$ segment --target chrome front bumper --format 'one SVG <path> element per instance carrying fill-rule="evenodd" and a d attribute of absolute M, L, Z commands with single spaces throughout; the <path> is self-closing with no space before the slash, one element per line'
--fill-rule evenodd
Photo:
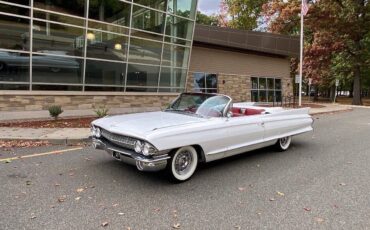
<path fill-rule="evenodd" d="M 166 154 L 164 155 L 158 156 L 151 158 L 146 157 L 137 153 L 133 151 L 122 148 L 111 144 L 105 141 L 99 139 L 93 138 L 92 142 L 95 149 L 105 150 L 107 153 L 117 160 L 121 161 L 128 164 L 135 165 L 139 171 L 159 171 L 165 169 L 167 165 L 167 160 L 170 159 L 170 156 Z"/>

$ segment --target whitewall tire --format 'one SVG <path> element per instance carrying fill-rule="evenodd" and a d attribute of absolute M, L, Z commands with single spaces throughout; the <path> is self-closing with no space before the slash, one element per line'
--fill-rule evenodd
<path fill-rule="evenodd" d="M 179 149 L 175 152 L 173 156 L 169 161 L 167 167 L 168 172 L 170 177 L 175 181 L 180 182 L 186 181 L 186 180 L 190 179 L 196 170 L 198 163 L 198 155 L 195 149 L 191 146 L 187 146 Z"/>
<path fill-rule="evenodd" d="M 292 138 L 290 137 L 292 136 L 288 136 L 288 137 L 281 138 L 277 140 L 276 146 L 279 151 L 285 151 L 290 148 Z"/>

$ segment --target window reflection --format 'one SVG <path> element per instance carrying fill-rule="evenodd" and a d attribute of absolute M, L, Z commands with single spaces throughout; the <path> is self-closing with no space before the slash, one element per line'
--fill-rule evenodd
<path fill-rule="evenodd" d="M 32 57 L 33 82 L 52 83 L 82 83 L 83 60 L 74 58 L 64 57 L 45 55 L 35 55 L 35 53 Z"/>
<path fill-rule="evenodd" d="M 46 10 L 55 11 L 60 13 L 69 14 L 77 16 L 84 17 L 85 15 L 86 1 L 84 0 L 70 0 L 66 1 L 58 0 L 34 0 L 34 7 L 41 8 Z M 97 0 L 90 0 L 90 4 L 95 1 Z"/>
<path fill-rule="evenodd" d="M 192 35 L 193 31 L 194 22 L 181 18 L 169 15 L 168 17 L 167 15 L 166 35 L 177 37 L 190 40 Z"/>
<path fill-rule="evenodd" d="M 86 62 L 86 73 L 85 80 L 86 84 L 93 84 L 110 85 L 123 86 L 125 80 L 126 68 L 126 64 L 124 63 L 117 63 L 100 61 L 88 60 Z"/>
<path fill-rule="evenodd" d="M 130 48 L 129 55 L 129 62 L 141 63 L 148 64 L 152 64 L 159 65 L 161 57 L 160 57 L 162 49 L 162 43 L 146 40 L 134 38 L 131 38 Z"/>
<path fill-rule="evenodd" d="M 133 27 L 135 28 L 144 30 L 157 33 L 163 33 L 164 29 L 163 27 L 164 25 L 164 20 L 165 14 L 160 12 L 136 6 L 133 6 L 133 14 L 132 18 L 133 22 Z"/>
<path fill-rule="evenodd" d="M 213 93 L 217 93 L 218 83 L 217 74 L 201 73 L 194 73 L 193 78 L 194 76 L 194 87 L 193 91 L 196 92 Z"/>
<path fill-rule="evenodd" d="M 10 49 L 15 50 L 25 50 L 25 51 L 29 50 L 29 45 L 30 41 L 29 34 L 29 20 L 27 19 L 19 18 L 10 16 L 0 15 L 0 48 Z"/>
<path fill-rule="evenodd" d="M 116 34 L 100 32 L 101 31 L 89 31 L 87 34 L 87 39 L 88 43 L 87 50 L 87 57 L 111 60 L 115 60 L 126 61 L 127 57 L 128 44 L 128 37 L 122 36 Z"/>
<path fill-rule="evenodd" d="M 160 87 L 172 87 L 183 88 L 185 84 L 186 78 L 186 70 L 172 68 L 162 67 L 161 71 L 160 80 Z"/>
<path fill-rule="evenodd" d="M 196 3 L 196 1 L 182 0 L 169 0 L 168 11 L 169 12 L 183 17 L 187 17 L 193 19 L 194 19 Z"/>
<path fill-rule="evenodd" d="M 165 11 L 167 7 L 166 4 L 167 4 L 167 0 L 133 0 L 133 2 L 141 5 L 146 6 L 163 11 Z"/>
<path fill-rule="evenodd" d="M 141 86 L 139 87 L 153 86 L 157 87 L 158 85 L 159 69 L 159 67 L 151 66 L 139 65 L 130 64 L 128 65 L 127 82 L 127 86 Z"/>
<path fill-rule="evenodd" d="M 10 52 L 0 51 L 0 81 L 19 82 L 25 82 L 29 81 L 29 66 L 30 62 L 29 54 L 22 53 Z"/>
<path fill-rule="evenodd" d="M 29 6 L 29 0 L 7 0 L 7 2 L 16 3 L 17 4 Z"/>
<path fill-rule="evenodd" d="M 125 26 L 129 26 L 130 22 L 130 18 L 131 6 L 130 4 L 118 1 L 117 0 L 113 1 L 92 1 L 90 0 L 89 17 L 91 19 L 102 21 L 109 23 L 114 24 Z"/>
<path fill-rule="evenodd" d="M 26 8 L 22 7 L 15 6 L 11 5 L 7 5 L 3 4 L 0 3 L 0 12 L 4 12 L 8 13 L 15 14 L 23 16 L 30 16 L 30 10 Z"/>
<path fill-rule="evenodd" d="M 186 68 L 188 64 L 190 49 L 185 47 L 168 44 L 165 44 L 164 47 L 163 54 L 163 58 L 162 65 Z"/>
<path fill-rule="evenodd" d="M 58 24 L 53 23 L 34 20 L 34 26 L 33 49 L 34 52 L 39 52 L 43 53 L 63 55 L 78 56 L 83 56 L 84 46 L 84 29 L 78 27 L 66 26 Z"/>

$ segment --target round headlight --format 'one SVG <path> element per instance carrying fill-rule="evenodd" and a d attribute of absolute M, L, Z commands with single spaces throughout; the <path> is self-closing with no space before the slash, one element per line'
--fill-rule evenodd
<path fill-rule="evenodd" d="M 102 137 L 101 136 L 101 129 L 97 127 L 95 130 L 95 136 L 98 138 Z"/>
<path fill-rule="evenodd" d="M 142 152 L 143 146 L 141 142 L 140 141 L 136 141 L 135 144 L 134 148 L 135 152 L 140 153 Z"/>
<path fill-rule="evenodd" d="M 147 156 L 151 155 L 155 153 L 155 149 L 151 144 L 147 143 L 145 143 L 143 147 L 143 149 L 142 153 L 146 156 Z"/>

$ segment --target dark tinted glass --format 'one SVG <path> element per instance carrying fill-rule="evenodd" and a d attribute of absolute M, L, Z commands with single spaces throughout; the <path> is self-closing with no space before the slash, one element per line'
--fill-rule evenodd
<path fill-rule="evenodd" d="M 103 21 L 109 23 L 116 24 L 124 26 L 129 26 L 130 22 L 130 18 L 131 6 L 130 4 L 115 0 L 114 1 L 110 0 L 111 1 L 90 1 L 89 14 L 89 18 L 91 19 Z"/>
<path fill-rule="evenodd" d="M 98 31 L 89 31 L 87 36 L 88 38 L 87 57 L 111 60 L 125 61 L 127 60 L 128 42 L 128 37 L 110 33 L 106 33 Z"/>
<path fill-rule="evenodd" d="M 126 64 L 124 63 L 118 63 L 99 61 L 91 60 L 87 60 L 86 63 L 86 70 L 85 83 L 88 84 L 93 84 L 112 85 L 121 86 L 124 84 L 125 80 L 126 68 Z"/>
<path fill-rule="evenodd" d="M 259 78 L 259 89 L 266 89 L 266 78 Z"/>
<path fill-rule="evenodd" d="M 84 29 L 78 27 L 66 26 L 63 25 L 34 20 L 34 30 L 33 47 L 33 51 L 36 52 L 63 55 L 80 56 L 84 56 Z"/>
<path fill-rule="evenodd" d="M 150 86 L 158 86 L 159 68 L 159 67 L 140 65 L 136 65 L 130 64 L 128 65 L 127 82 L 127 86 L 139 86 L 143 87 Z"/>
<path fill-rule="evenodd" d="M 14 14 L 25 16 L 30 16 L 30 10 L 26 8 L 22 7 L 12 6 L 14 5 L 8 5 L 0 3 L 0 12 L 4 12 Z"/>
<path fill-rule="evenodd" d="M 32 90 L 38 91 L 36 90 L 45 91 L 82 91 L 82 86 L 78 86 L 62 85 L 32 85 Z"/>
<path fill-rule="evenodd" d="M 259 102 L 267 102 L 267 92 L 264 90 L 260 90 L 259 93 Z"/>
<path fill-rule="evenodd" d="M 29 80 L 29 71 L 30 61 L 29 54 L 28 54 L 13 52 L 0 51 L 0 81 L 19 82 L 28 82 Z"/>
<path fill-rule="evenodd" d="M 6 2 L 14 3 L 22 5 L 29 6 L 30 1 L 28 0 L 6 0 Z"/>
<path fill-rule="evenodd" d="M 201 92 L 200 89 L 206 88 L 205 81 L 205 77 L 207 76 L 203 73 L 195 73 L 194 76 L 194 88 L 195 92 Z"/>
<path fill-rule="evenodd" d="M 258 91 L 252 91 L 251 94 L 251 101 L 254 102 L 258 102 Z"/>
<path fill-rule="evenodd" d="M 282 100 L 282 92 L 281 91 L 277 91 L 276 90 L 275 95 L 276 102 L 281 102 Z"/>
<path fill-rule="evenodd" d="M 85 86 L 85 91 L 96 91 L 113 92 L 120 92 L 124 91 L 124 88 L 122 87 L 107 87 L 101 86 L 103 87 L 93 86 Z"/>
<path fill-rule="evenodd" d="M 36 10 L 34 10 L 34 18 L 37 18 L 45 20 L 68 24 L 75 25 L 82 27 L 85 27 L 85 20 L 79 18 L 62 15 L 61 15 L 54 13 L 47 12 Z"/>
<path fill-rule="evenodd" d="M 30 20 L 16 17 L 0 15 L 0 48 L 19 50 L 29 50 L 30 39 L 29 36 L 29 21 Z"/>
<path fill-rule="evenodd" d="M 67 0 L 69 1 L 63 0 L 34 0 L 34 5 L 35 7 L 57 12 L 61 13 L 74 15 L 76 16 L 85 17 L 85 13 L 86 1 L 84 0 Z M 90 1 L 90 5 L 92 1 Z"/>
<path fill-rule="evenodd" d="M 9 84 L 0 84 L 0 90 L 29 90 L 29 85 L 25 85 Z"/>
<path fill-rule="evenodd" d="M 267 85 L 268 89 L 274 89 L 274 79 L 270 78 L 268 78 L 267 81 Z"/>
<path fill-rule="evenodd" d="M 83 60 L 74 58 L 53 56 L 45 55 L 33 55 L 32 61 L 33 69 L 32 67 L 33 75 L 33 82 L 52 83 L 82 83 Z"/>
<path fill-rule="evenodd" d="M 209 88 L 213 89 L 217 89 L 217 75 L 215 74 L 207 74 L 206 77 L 206 87 Z"/>
<path fill-rule="evenodd" d="M 281 79 L 275 79 L 275 89 L 277 90 L 281 90 L 282 88 Z"/>
<path fill-rule="evenodd" d="M 137 6 L 133 6 L 133 12 L 132 21 L 133 19 L 132 27 L 138 29 L 144 30 L 157 33 L 163 33 L 164 29 L 164 22 L 165 14 L 160 12 Z"/>
<path fill-rule="evenodd" d="M 251 79 L 252 85 L 252 89 L 258 89 L 258 78 L 253 78 Z"/>

